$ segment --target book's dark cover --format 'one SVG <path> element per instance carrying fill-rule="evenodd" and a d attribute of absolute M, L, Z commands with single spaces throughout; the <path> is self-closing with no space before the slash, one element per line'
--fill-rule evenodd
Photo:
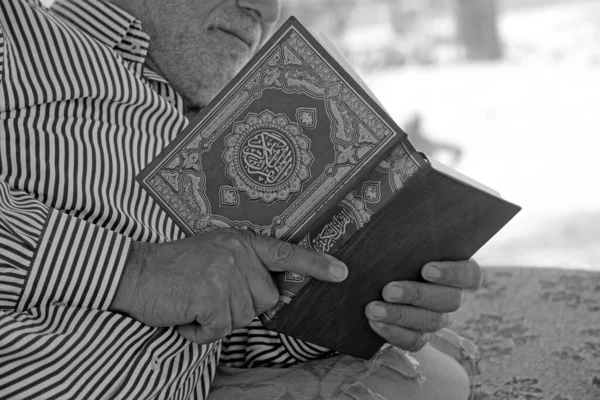
<path fill-rule="evenodd" d="M 138 181 L 188 235 L 219 228 L 231 227 L 245 229 L 293 242 L 300 240 L 320 218 L 328 214 L 364 174 L 376 166 L 406 135 L 362 88 L 294 18 L 290 18 L 273 36 L 234 79 L 138 177 Z"/>
<path fill-rule="evenodd" d="M 280 300 L 276 307 L 260 317 L 267 328 L 350 355 L 366 359 L 372 357 L 385 341 L 370 328 L 365 313 L 366 304 L 374 300 L 380 300 L 383 287 L 389 282 L 401 280 L 422 280 L 420 273 L 422 266 L 431 261 L 447 261 L 468 259 L 520 211 L 520 207 L 434 168 L 416 152 L 409 143 L 405 142 L 395 150 L 354 188 L 338 206 L 330 219 L 317 226 L 299 244 L 309 248 L 328 252 L 346 263 L 349 269 L 348 279 L 341 283 L 330 283 L 314 280 L 295 274 L 282 274 L 278 283 L 281 293 Z"/>
<path fill-rule="evenodd" d="M 422 168 L 427 167 L 427 163 L 420 154 L 416 152 L 407 139 L 402 144 L 396 147 L 376 168 L 364 175 L 354 188 L 333 208 L 330 218 L 322 218 L 319 223 L 297 244 L 303 247 L 335 255 L 341 247 L 360 229 L 364 228 L 376 212 L 382 209 L 393 196 L 398 191 L 403 187 L 406 182 Z M 282 308 L 291 302 L 295 296 L 309 281 L 310 277 L 291 272 L 287 272 L 276 275 L 276 282 L 280 292 L 280 297 L 275 307 L 260 316 L 261 320 L 265 326 L 277 327 L 270 322 L 275 319 Z"/>

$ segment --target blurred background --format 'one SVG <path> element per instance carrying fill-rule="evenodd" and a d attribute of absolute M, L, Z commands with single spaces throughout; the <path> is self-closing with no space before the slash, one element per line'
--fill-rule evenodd
<path fill-rule="evenodd" d="M 355 68 L 419 150 L 500 192 L 505 198 L 522 206 L 524 210 L 475 256 L 481 264 L 501 266 L 542 266 L 600 270 L 600 61 L 600 0 L 285 0 L 283 19 L 292 14 L 314 30 L 326 33 Z"/>
<path fill-rule="evenodd" d="M 411 139 L 418 149 L 500 192 L 505 198 L 522 206 L 524 210 L 475 256 L 481 264 L 500 266 L 538 266 L 600 270 L 600 54 L 600 0 L 285 0 L 282 21 L 293 14 L 308 27 L 328 35 Z"/>

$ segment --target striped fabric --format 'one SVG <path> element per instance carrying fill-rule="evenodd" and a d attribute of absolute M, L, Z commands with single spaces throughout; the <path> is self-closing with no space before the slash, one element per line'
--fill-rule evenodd
<path fill-rule="evenodd" d="M 265 330 L 256 319 L 249 327 L 234 332 L 221 342 L 201 346 L 186 341 L 172 328 L 151 328 L 129 318 L 107 311 L 117 288 L 132 240 L 156 243 L 184 238 L 182 232 L 135 182 L 133 177 L 186 126 L 182 98 L 159 76 L 144 66 L 149 39 L 136 19 L 109 3 L 97 0 L 58 0 L 49 11 L 36 0 L 0 0 L 0 399 L 21 398 L 206 399 L 217 363 L 246 368 L 261 366 L 283 367 L 329 355 L 328 350 Z"/>

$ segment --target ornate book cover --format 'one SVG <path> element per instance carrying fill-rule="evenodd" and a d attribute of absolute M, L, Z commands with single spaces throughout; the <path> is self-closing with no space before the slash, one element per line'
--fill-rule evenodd
<path fill-rule="evenodd" d="M 364 174 L 368 173 L 406 136 L 381 108 L 296 19 L 290 18 L 273 36 L 235 78 L 137 178 L 139 182 L 188 235 L 224 227 L 247 229 L 293 242 L 299 241 L 320 218 L 327 215 Z"/>

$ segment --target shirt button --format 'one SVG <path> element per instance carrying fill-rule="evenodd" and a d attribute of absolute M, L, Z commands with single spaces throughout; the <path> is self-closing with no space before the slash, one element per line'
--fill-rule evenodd
<path fill-rule="evenodd" d="M 151 369 L 154 371 L 158 371 L 160 368 L 159 364 L 159 360 L 157 356 L 153 356 L 151 362 Z"/>

